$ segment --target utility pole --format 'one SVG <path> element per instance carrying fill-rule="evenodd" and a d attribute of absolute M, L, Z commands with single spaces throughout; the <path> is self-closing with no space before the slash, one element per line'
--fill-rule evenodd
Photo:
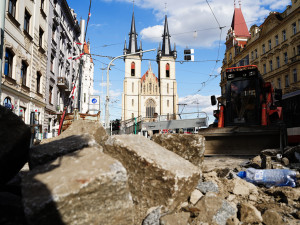
<path fill-rule="evenodd" d="M 152 50 L 147 50 L 134 53 L 127 54 L 118 56 L 112 59 L 110 63 L 108 64 L 107 71 L 107 88 L 105 109 L 105 127 L 106 129 L 109 128 L 110 123 L 109 122 L 109 73 L 110 67 L 113 61 L 119 58 L 126 56 L 135 55 L 146 52 L 155 51 L 157 50 L 155 49 L 150 49 Z"/>
<path fill-rule="evenodd" d="M 0 37 L 0 104 L 1 106 L 2 86 L 2 69 L 3 61 L 2 63 L 3 55 L 4 39 L 5 21 L 5 14 L 6 4 L 6 0 L 1 0 L 0 3 Z"/>

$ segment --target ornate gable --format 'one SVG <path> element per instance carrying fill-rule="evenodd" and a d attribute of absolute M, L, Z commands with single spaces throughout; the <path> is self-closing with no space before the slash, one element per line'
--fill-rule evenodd
<path fill-rule="evenodd" d="M 152 71 L 151 64 L 148 70 L 143 76 L 141 79 L 142 96 L 143 95 L 159 95 L 159 90 L 158 79 Z"/>

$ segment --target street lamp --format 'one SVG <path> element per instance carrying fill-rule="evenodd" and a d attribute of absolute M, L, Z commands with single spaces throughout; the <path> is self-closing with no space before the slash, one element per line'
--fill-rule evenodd
<path fill-rule="evenodd" d="M 112 59 L 110 63 L 108 64 L 107 69 L 107 90 L 106 97 L 105 114 L 105 128 L 108 128 L 110 123 L 109 122 L 109 73 L 110 67 L 113 61 L 119 58 L 126 56 L 135 55 L 146 52 L 155 51 L 157 50 L 155 49 L 150 49 L 152 50 L 139 51 L 141 52 L 127 54 L 118 56 Z"/>

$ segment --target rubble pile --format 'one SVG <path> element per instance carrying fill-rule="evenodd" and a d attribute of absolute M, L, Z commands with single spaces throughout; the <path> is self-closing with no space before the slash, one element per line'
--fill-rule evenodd
<path fill-rule="evenodd" d="M 14 177 L 15 172 L 25 161 L 19 161 L 17 167 L 13 166 L 8 172 L 9 176 L 8 182 L 3 179 L 4 184 L 0 184 L 0 224 L 101 224 L 112 225 L 119 224 L 130 225 L 187 225 L 210 224 L 226 225 L 251 224 L 297 224 L 300 218 L 300 189 L 298 180 L 295 188 L 289 187 L 273 187 L 257 186 L 236 175 L 248 168 L 265 169 L 275 169 L 282 168 L 300 170 L 300 146 L 285 149 L 284 153 L 274 149 L 263 150 L 260 155 L 247 160 L 233 157 L 204 157 L 204 146 L 203 137 L 199 135 L 175 135 L 157 136 L 155 142 L 139 135 L 119 135 L 108 137 L 103 127 L 97 122 L 80 120 L 75 122 L 64 132 L 58 137 L 42 141 L 40 145 L 35 146 L 29 150 L 28 164 L 30 168 L 26 171 L 21 171 Z M 23 140 L 28 129 L 18 122 L 21 132 L 18 140 Z M 26 145 L 23 152 L 19 149 L 16 154 L 20 156 L 28 153 Z M 0 154 L 0 160 L 4 161 L 4 156 Z M 0 122 L 5 120 L 0 115 Z M 2 124 L 10 124 L 9 120 Z"/>

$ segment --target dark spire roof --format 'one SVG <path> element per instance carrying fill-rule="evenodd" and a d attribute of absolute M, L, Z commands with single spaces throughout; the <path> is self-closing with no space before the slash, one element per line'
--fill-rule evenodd
<path fill-rule="evenodd" d="M 132 18 L 131 29 L 129 35 L 129 44 L 128 53 L 133 53 L 137 52 L 138 48 L 137 50 L 137 35 L 135 25 L 134 13 L 133 11 Z"/>
<path fill-rule="evenodd" d="M 165 15 L 164 32 L 162 37 L 163 37 L 162 51 L 162 55 L 171 55 L 171 51 L 170 38 L 171 37 L 169 33 L 167 18 L 167 15 Z"/>

